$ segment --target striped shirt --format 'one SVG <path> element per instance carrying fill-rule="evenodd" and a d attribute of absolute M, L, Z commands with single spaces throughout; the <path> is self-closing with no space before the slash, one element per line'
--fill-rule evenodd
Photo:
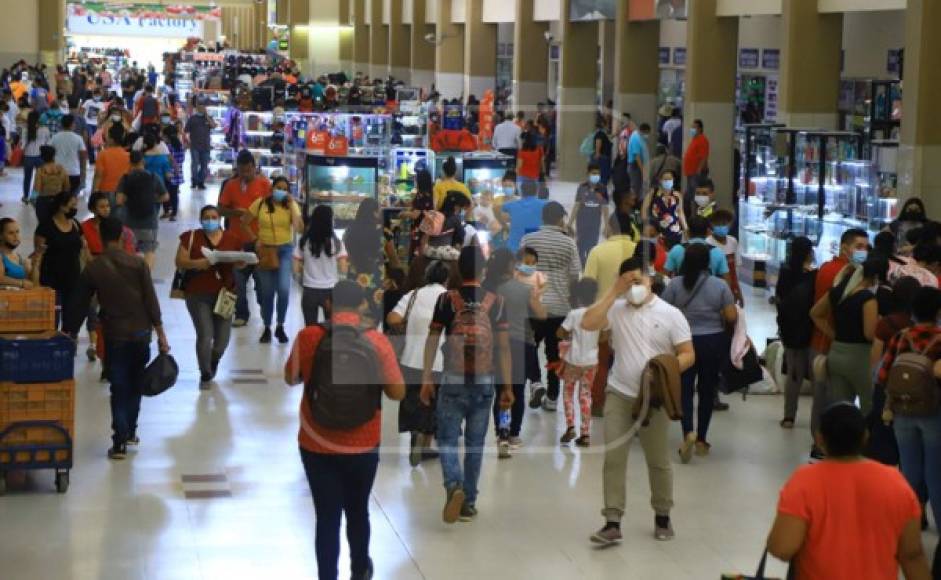
<path fill-rule="evenodd" d="M 559 227 L 544 225 L 538 231 L 523 236 L 520 246 L 534 249 L 538 255 L 537 270 L 546 274 L 548 281 L 542 299 L 542 303 L 550 317 L 565 317 L 571 309 L 570 302 L 570 283 L 579 278 L 581 271 L 581 264 L 575 241 Z"/>

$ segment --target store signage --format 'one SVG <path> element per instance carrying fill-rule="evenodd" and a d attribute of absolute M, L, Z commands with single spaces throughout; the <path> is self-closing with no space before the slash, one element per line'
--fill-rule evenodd
<path fill-rule="evenodd" d="M 673 49 L 673 64 L 677 66 L 685 66 L 686 62 L 686 48 L 682 47 L 678 47 Z"/>
<path fill-rule="evenodd" d="M 658 52 L 659 60 L 659 64 L 666 65 L 670 64 L 671 51 L 670 47 L 659 47 L 659 54 Z"/>
<path fill-rule="evenodd" d="M 769 75 L 766 80 L 765 91 L 765 105 L 764 120 L 767 122 L 773 122 L 777 120 L 778 108 L 778 79 L 777 75 Z"/>
<path fill-rule="evenodd" d="M 778 70 L 780 65 L 780 49 L 764 49 L 762 52 L 762 68 L 770 70 Z"/>
<path fill-rule="evenodd" d="M 759 60 L 759 49 L 744 48 L 739 51 L 739 68 L 744 69 L 754 69 L 758 68 Z"/>
<path fill-rule="evenodd" d="M 687 0 L 629 0 L 628 9 L 628 19 L 631 21 L 660 20 L 673 19 L 685 20 L 687 17 Z"/>
<path fill-rule="evenodd" d="M 569 11 L 569 20 L 575 22 L 584 21 L 611 20 L 615 18 L 616 10 L 615 0 L 570 0 Z"/>
<path fill-rule="evenodd" d="M 119 36 L 172 37 L 201 37 L 203 33 L 203 21 L 218 21 L 221 16 L 221 8 L 197 7 L 185 5 L 141 4 L 109 4 L 101 2 L 86 2 L 84 3 L 68 3 L 67 8 L 67 29 L 72 34 Z"/>
<path fill-rule="evenodd" d="M 900 71 L 900 51 L 895 49 L 889 49 L 887 55 L 887 73 L 898 74 Z"/>

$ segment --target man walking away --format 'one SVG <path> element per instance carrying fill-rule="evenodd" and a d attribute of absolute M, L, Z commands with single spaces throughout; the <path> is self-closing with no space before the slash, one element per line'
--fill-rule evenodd
<path fill-rule="evenodd" d="M 61 120 L 61 130 L 53 136 L 49 144 L 56 149 L 55 161 L 66 169 L 69 178 L 71 194 L 77 195 L 85 182 L 87 167 L 88 155 L 83 137 L 74 132 L 75 119 L 73 115 L 69 114 L 63 116 Z"/>
<path fill-rule="evenodd" d="M 85 268 L 80 278 L 78 287 L 73 296 L 74 306 L 66 310 L 67 314 L 63 329 L 75 339 L 89 310 L 92 298 L 96 296 L 101 308 L 108 378 L 111 384 L 111 402 L 113 442 L 107 456 L 114 461 L 126 458 L 127 445 L 139 445 L 137 430 L 142 395 L 139 381 L 150 358 L 151 333 L 156 331 L 159 351 L 163 353 L 169 352 L 170 348 L 162 326 L 161 311 L 147 264 L 140 257 L 127 254 L 124 250 L 122 240 L 123 226 L 117 218 L 107 217 L 100 220 L 98 229 L 106 250 Z"/>

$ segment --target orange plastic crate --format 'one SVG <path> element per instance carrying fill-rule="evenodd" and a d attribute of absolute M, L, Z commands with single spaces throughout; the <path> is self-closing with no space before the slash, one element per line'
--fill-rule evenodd
<path fill-rule="evenodd" d="M 56 444 L 62 444 L 66 442 L 62 432 L 51 427 L 29 427 L 27 428 L 15 428 L 5 437 L 0 445 L 0 465 L 22 463 L 27 463 L 34 460 L 38 462 L 48 462 L 53 460 L 53 452 L 45 451 L 36 452 L 35 456 L 31 458 L 31 453 L 25 451 L 13 452 L 8 448 L 12 446 L 26 446 Z M 67 430 L 70 436 L 74 439 L 74 421 L 59 421 L 59 425 Z M 54 460 L 61 461 L 68 459 L 68 451 L 54 451 Z"/>
<path fill-rule="evenodd" d="M 55 383 L 41 383 L 25 384 L 0 382 L 0 432 L 12 423 L 39 420 L 50 421 L 57 421 L 63 424 L 74 422 L 74 379 Z"/>
<path fill-rule="evenodd" d="M 0 291 L 0 333 L 42 332 L 55 330 L 55 291 L 49 288 L 41 287 L 27 290 L 6 290 Z"/>

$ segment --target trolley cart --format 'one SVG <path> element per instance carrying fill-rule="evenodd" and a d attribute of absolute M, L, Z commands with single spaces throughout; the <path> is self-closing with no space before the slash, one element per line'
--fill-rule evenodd
<path fill-rule="evenodd" d="M 55 473 L 55 485 L 58 493 L 67 493 L 70 480 L 70 471 L 73 465 L 73 442 L 69 430 L 56 421 L 23 421 L 10 424 L 0 432 L 0 496 L 6 492 L 6 475 L 7 471 L 24 470 L 53 469 Z M 52 432 L 61 441 L 38 443 L 21 443 L 15 442 L 16 437 L 38 431 Z"/>

